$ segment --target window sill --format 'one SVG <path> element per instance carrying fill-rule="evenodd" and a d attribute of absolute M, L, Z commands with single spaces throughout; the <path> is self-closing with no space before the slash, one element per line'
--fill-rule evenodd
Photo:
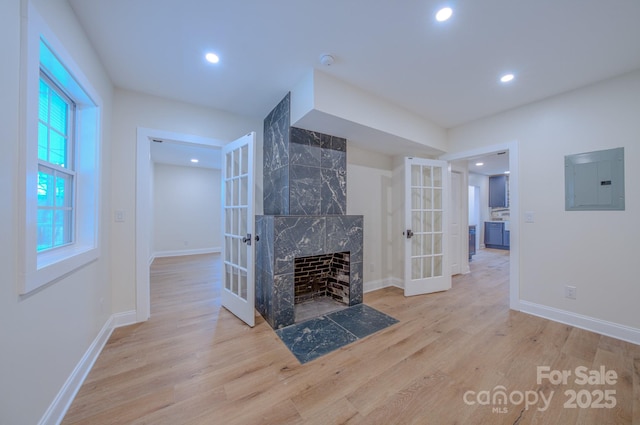
<path fill-rule="evenodd" d="M 76 270 L 98 259 L 99 255 L 99 249 L 92 246 L 70 246 L 41 254 L 37 256 L 37 266 L 35 270 L 27 270 L 24 276 L 23 285 L 19 294 L 26 295 L 42 287 L 58 280 Z"/>

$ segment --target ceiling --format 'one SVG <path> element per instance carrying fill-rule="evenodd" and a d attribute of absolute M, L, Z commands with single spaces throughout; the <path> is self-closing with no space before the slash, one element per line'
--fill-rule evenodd
<path fill-rule="evenodd" d="M 454 16 L 447 22 L 435 22 L 434 13 L 448 1 L 328 0 L 319 1 L 277 0 L 216 1 L 212 0 L 68 0 L 116 87 L 220 109 L 260 120 L 314 67 L 423 117 L 444 128 L 452 128 L 468 122 L 640 68 L 640 0 L 520 0 L 450 0 Z M 220 63 L 207 63 L 203 56 L 210 50 L 220 55 Z M 330 67 L 320 64 L 320 56 L 329 53 L 336 59 Z M 504 72 L 514 72 L 515 78 L 509 85 L 498 82 Z"/>
<path fill-rule="evenodd" d="M 222 161 L 221 148 L 199 144 L 178 142 L 170 140 L 154 139 L 150 146 L 150 152 L 152 161 L 156 163 L 215 169 L 222 169 Z M 195 159 L 197 162 L 191 162 Z"/>
<path fill-rule="evenodd" d="M 468 159 L 468 170 L 473 173 L 489 176 L 501 174 L 505 174 L 505 172 L 510 170 L 509 163 L 509 151 L 502 151 L 496 153 L 484 155 Z M 477 164 L 483 164 L 481 165 L 475 165 Z"/>

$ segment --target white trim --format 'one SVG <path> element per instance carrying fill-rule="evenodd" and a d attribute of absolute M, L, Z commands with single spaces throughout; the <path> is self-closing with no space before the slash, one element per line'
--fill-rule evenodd
<path fill-rule="evenodd" d="M 459 258 L 455 259 L 460 263 L 460 270 L 458 274 L 470 274 L 468 239 L 468 228 L 469 214 L 468 195 L 462 195 L 464 194 L 468 194 L 469 180 L 468 176 L 469 174 L 468 170 L 462 167 L 455 166 L 451 164 L 449 172 L 451 176 L 454 172 L 460 175 L 460 184 L 458 190 L 460 190 L 461 203 L 460 207 L 458 220 L 460 224 L 460 230 L 459 234 L 460 242 L 460 246 L 458 252 Z M 452 178 L 450 187 L 451 194 L 454 191 Z"/>
<path fill-rule="evenodd" d="M 20 199 L 18 203 L 20 222 L 19 226 L 20 274 L 18 293 L 23 296 L 29 296 L 35 292 L 97 259 L 101 255 L 99 239 L 101 228 L 99 201 L 101 196 L 101 140 L 102 100 L 80 68 L 40 15 L 31 1 L 24 1 L 23 8 L 21 41 L 20 120 L 19 125 L 20 137 L 19 168 L 20 176 L 18 190 Z M 76 136 L 77 140 L 75 151 L 77 158 L 76 168 L 75 243 L 46 252 L 37 253 L 36 193 L 38 162 L 37 147 L 38 133 L 38 99 L 40 68 L 40 41 L 42 37 L 64 68 L 69 81 L 61 85 L 71 91 L 70 95 L 77 104 Z"/>
<path fill-rule="evenodd" d="M 510 195 L 510 214 L 511 218 L 510 225 L 510 267 L 509 290 L 510 308 L 514 310 L 520 310 L 520 274 L 520 240 L 519 225 L 520 221 L 519 202 L 519 162 L 518 141 L 514 141 L 487 146 L 463 152 L 443 155 L 438 159 L 449 161 L 463 160 L 477 156 L 484 155 L 507 150 L 509 151 L 509 167 L 510 169 L 509 182 L 511 188 Z"/>
<path fill-rule="evenodd" d="M 137 315 L 135 310 L 129 310 L 131 311 L 122 312 L 113 314 L 110 319 L 112 323 L 111 324 L 113 329 L 137 323 L 136 319 Z"/>
<path fill-rule="evenodd" d="M 629 342 L 635 344 L 640 345 L 640 329 L 634 328 L 603 320 L 547 306 L 521 300 L 519 304 L 522 312 L 565 324 Z"/>
<path fill-rule="evenodd" d="M 49 407 L 38 423 L 38 425 L 57 425 L 61 423 L 75 397 L 80 389 L 115 328 L 125 326 L 136 323 L 136 311 L 128 311 L 126 312 L 116 313 L 110 316 L 101 329 L 62 387 Z"/>
<path fill-rule="evenodd" d="M 149 265 L 154 257 L 151 253 L 150 243 L 151 231 L 150 226 L 153 221 L 148 219 L 153 213 L 151 187 L 152 171 L 151 167 L 150 144 L 152 139 L 169 140 L 184 143 L 221 147 L 226 143 L 219 140 L 197 136 L 141 127 L 137 127 L 136 162 L 136 197 L 135 238 L 136 262 L 135 266 L 136 274 L 136 310 L 137 322 L 146 321 L 150 316 L 150 302 Z"/>
<path fill-rule="evenodd" d="M 390 278 L 389 281 L 390 281 L 389 286 L 397 287 L 398 288 L 404 290 L 404 280 L 399 278 L 397 278 L 393 277 L 395 278 Z"/>
<path fill-rule="evenodd" d="M 388 278 L 363 283 L 363 292 L 366 293 L 374 291 L 388 287 L 396 287 L 404 290 L 403 284 L 403 280 L 398 278 L 390 277 Z"/>
<path fill-rule="evenodd" d="M 159 251 L 154 253 L 153 257 L 156 258 L 169 257 L 194 255 L 205 254 L 222 253 L 222 247 L 213 247 L 211 248 L 207 248 L 184 250 L 177 250 Z"/>
<path fill-rule="evenodd" d="M 54 400 L 38 423 L 39 425 L 56 424 L 60 424 L 72 402 L 109 338 L 113 330 L 113 315 L 106 322 L 94 340 L 60 390 Z"/>
<path fill-rule="evenodd" d="M 363 285 L 363 293 L 366 293 L 378 290 L 390 286 L 389 279 L 383 279 L 379 280 L 366 282 Z"/>
<path fill-rule="evenodd" d="M 137 132 L 136 196 L 135 238 L 136 262 L 135 266 L 136 274 L 136 310 L 138 322 L 146 321 L 150 316 L 150 308 L 149 269 L 147 260 L 151 259 L 149 242 L 151 233 L 149 215 L 152 211 L 151 202 L 151 169 L 150 145 L 151 131 L 139 128 Z"/>

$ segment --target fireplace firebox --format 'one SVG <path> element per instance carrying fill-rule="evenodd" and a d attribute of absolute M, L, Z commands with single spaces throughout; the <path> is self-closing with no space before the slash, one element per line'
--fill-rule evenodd
<path fill-rule="evenodd" d="M 294 259 L 294 304 L 297 304 L 320 298 L 328 297 L 347 305 L 349 304 L 349 285 L 350 281 L 349 264 L 349 258 L 350 256 L 348 252 L 342 252 L 340 253 L 333 253 L 316 256 L 303 257 Z"/>

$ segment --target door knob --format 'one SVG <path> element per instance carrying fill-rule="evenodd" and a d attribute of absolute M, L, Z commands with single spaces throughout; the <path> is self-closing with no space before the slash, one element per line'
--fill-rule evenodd
<path fill-rule="evenodd" d="M 406 232 L 406 235 L 407 239 L 413 238 L 412 237 L 414 234 L 412 230 L 408 229 Z"/>

